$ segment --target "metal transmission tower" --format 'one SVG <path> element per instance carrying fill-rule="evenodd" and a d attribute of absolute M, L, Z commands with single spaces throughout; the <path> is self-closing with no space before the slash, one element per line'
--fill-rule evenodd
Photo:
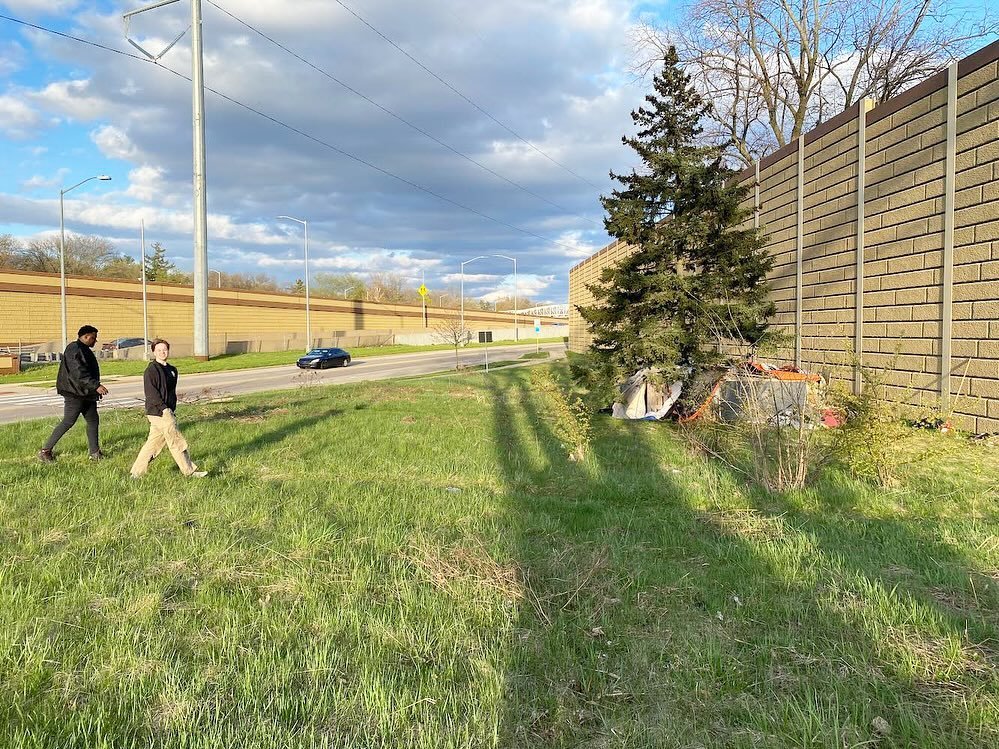
<path fill-rule="evenodd" d="M 207 206 L 205 176 L 206 168 L 202 23 L 202 0 L 191 0 L 191 25 L 172 40 L 162 51 L 154 55 L 142 47 L 128 36 L 130 18 L 136 15 L 178 2 L 180 0 L 161 0 L 123 15 L 126 40 L 155 63 L 162 57 L 190 30 L 192 43 L 192 115 L 193 137 L 193 198 L 194 220 L 194 354 L 197 359 L 206 360 L 209 356 L 208 315 Z"/>

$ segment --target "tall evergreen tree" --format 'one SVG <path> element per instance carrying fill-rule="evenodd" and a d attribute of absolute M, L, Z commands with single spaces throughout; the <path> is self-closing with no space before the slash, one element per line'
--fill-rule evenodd
<path fill-rule="evenodd" d="M 167 259 L 166 254 L 166 250 L 159 242 L 155 242 L 151 245 L 152 253 L 146 256 L 145 260 L 146 266 L 146 275 L 147 281 L 154 282 L 154 281 L 165 282 L 170 280 L 176 274 L 177 270 L 176 265 Z"/>
<path fill-rule="evenodd" d="M 300 295 L 304 296 L 305 292 L 305 285 L 303 279 L 295 279 L 297 280 L 289 285 L 288 290 L 291 294 Z"/>
<path fill-rule="evenodd" d="M 764 279 L 773 262 L 763 249 L 764 238 L 759 230 L 746 226 L 750 211 L 741 205 L 749 190 L 735 182 L 735 172 L 722 164 L 726 147 L 699 144 L 700 123 L 711 106 L 703 101 L 680 66 L 676 52 L 671 48 L 665 56 L 663 69 L 653 79 L 654 92 L 645 97 L 646 104 L 631 113 L 638 132 L 621 140 L 638 154 L 644 166 L 628 175 L 610 174 L 622 187 L 600 199 L 607 213 L 604 225 L 610 234 L 638 249 L 616 266 L 605 268 L 598 283 L 589 287 L 597 302 L 579 310 L 593 335 L 593 352 L 607 364 L 612 364 L 620 377 L 643 367 L 656 367 L 673 377 L 683 367 L 701 368 L 722 359 L 721 344 L 728 340 L 757 342 L 763 334 L 773 309 Z"/>

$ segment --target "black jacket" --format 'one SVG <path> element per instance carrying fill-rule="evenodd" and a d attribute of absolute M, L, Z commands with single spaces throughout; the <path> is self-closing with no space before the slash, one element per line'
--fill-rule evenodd
<path fill-rule="evenodd" d="M 163 365 L 151 360 L 144 373 L 144 383 L 145 411 L 147 415 L 162 416 L 164 408 L 175 412 L 177 402 L 176 389 L 178 378 L 178 372 L 176 368 L 168 363 Z"/>
<path fill-rule="evenodd" d="M 56 385 L 57 392 L 66 397 L 73 397 L 96 401 L 102 397 L 96 392 L 100 384 L 100 371 L 98 362 L 96 357 L 90 348 L 78 340 L 69 344 L 66 348 L 58 370 Z"/>

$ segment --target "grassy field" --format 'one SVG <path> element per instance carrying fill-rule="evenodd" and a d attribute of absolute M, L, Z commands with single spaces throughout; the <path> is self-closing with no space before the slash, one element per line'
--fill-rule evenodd
<path fill-rule="evenodd" d="M 53 421 L 0 427 L 0 747 L 418 747 L 993 747 L 999 745 L 999 528 L 996 513 L 999 449 L 928 434 L 917 438 L 919 455 L 901 489 L 883 493 L 832 470 L 814 489 L 775 497 L 751 489 L 721 466 L 689 453 L 668 425 L 597 420 L 593 445 L 583 462 L 567 461 L 524 368 L 424 380 L 303 389 L 183 408 L 178 418 L 208 479 L 184 481 L 165 454 L 139 483 L 126 477 L 147 425 L 138 411 L 109 411 L 102 420 L 107 462 L 89 463 L 81 425 L 62 440 L 56 465 L 40 465 L 33 454 Z"/>
<path fill-rule="evenodd" d="M 292 364 L 305 353 L 297 349 L 290 351 L 219 355 L 207 361 L 199 361 L 191 357 L 182 357 L 170 360 L 185 374 L 234 370 Z M 36 382 L 49 386 L 54 384 L 58 367 L 57 363 L 35 364 L 15 375 L 0 375 L 0 385 L 30 382 Z M 374 347 L 350 348 L 352 358 L 357 358 L 453 349 L 448 345 L 432 345 L 420 346 L 400 344 Z M 148 363 L 142 360 L 140 355 L 139 359 L 125 360 L 106 359 L 100 361 L 102 377 L 141 375 Z M 465 348 L 497 347 L 517 345 L 511 341 L 486 344 L 470 343 Z M 540 343 L 563 342 L 563 337 L 539 339 Z M 534 339 L 525 339 L 521 345 L 535 345 Z"/>

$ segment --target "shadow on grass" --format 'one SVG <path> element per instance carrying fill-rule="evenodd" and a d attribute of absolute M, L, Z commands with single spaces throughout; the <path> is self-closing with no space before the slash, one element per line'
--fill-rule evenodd
<path fill-rule="evenodd" d="M 898 520 L 854 519 L 801 509 L 791 500 L 745 489 L 740 478 L 690 457 L 663 433 L 665 425 L 599 421 L 590 453 L 581 464 L 569 462 L 533 394 L 517 376 L 492 379 L 493 430 L 498 462 L 521 541 L 520 560 L 531 606 L 524 604 L 511 657 L 501 738 L 503 746 L 855 746 L 869 743 L 890 746 L 985 746 L 998 737 L 981 690 L 997 691 L 996 673 L 987 645 L 997 634 L 986 604 L 958 613 L 942 603 L 929 586 L 892 581 L 890 570 L 928 575 L 941 566 L 951 570 L 940 582 L 942 595 L 954 595 L 957 580 L 975 574 L 964 555 L 932 533 Z"/>
<path fill-rule="evenodd" d="M 260 430 L 250 438 L 224 446 L 216 446 L 216 467 L 224 470 L 232 459 L 244 456 L 260 454 L 267 449 L 294 437 L 299 433 L 315 426 L 326 420 L 342 415 L 344 410 L 337 408 L 325 408 L 300 417 L 286 416 L 275 426 Z M 242 411 L 256 416 L 260 412 L 251 406 Z M 264 407 L 264 413 L 276 409 Z"/>

